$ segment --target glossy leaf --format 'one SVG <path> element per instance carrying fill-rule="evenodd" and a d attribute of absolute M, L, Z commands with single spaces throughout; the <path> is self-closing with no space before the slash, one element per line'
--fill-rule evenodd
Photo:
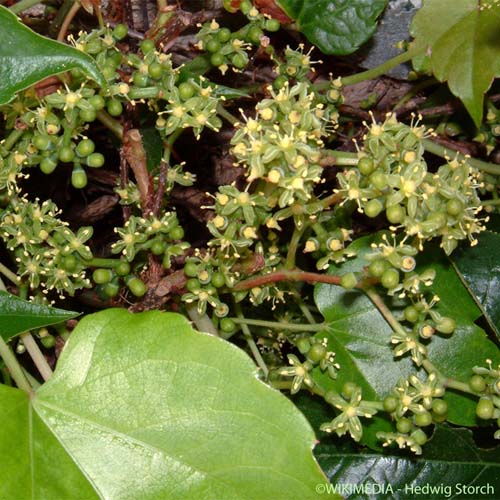
<path fill-rule="evenodd" d="M 492 84 L 494 78 L 500 75 L 500 4 L 495 1 L 465 0 L 426 0 L 421 10 L 415 15 L 411 29 L 416 45 L 428 50 L 431 57 L 432 71 L 438 80 L 447 81 L 452 93 L 461 99 L 476 124 L 480 125 L 483 114 L 483 96 Z"/>
<path fill-rule="evenodd" d="M 0 105 L 9 102 L 15 95 L 19 91 L 27 88 L 49 76 L 61 73 L 74 68 L 79 68 L 101 85 L 106 85 L 104 80 L 93 60 L 87 55 L 69 46 L 41 36 L 20 23 L 16 16 L 0 4 Z"/>
<path fill-rule="evenodd" d="M 31 461 L 27 445 L 7 460 L 18 463 L 20 472 L 13 476 L 6 474 L 3 483 L 11 494 L 10 498 L 77 498 L 90 484 L 100 498 L 119 499 L 181 499 L 316 498 L 315 485 L 326 481 L 312 454 L 314 434 L 306 420 L 288 399 L 256 379 L 254 364 L 240 349 L 218 338 L 193 331 L 185 317 L 170 313 L 150 312 L 133 315 L 124 310 L 110 310 L 85 317 L 73 333 L 61 356 L 53 378 L 38 390 L 31 403 L 17 390 L 2 388 L 11 395 L 2 414 L 3 426 L 10 430 L 1 435 L 1 449 L 16 449 L 19 438 L 37 452 Z M 63 495 L 66 480 L 64 472 L 73 462 L 89 482 L 82 491 L 79 484 L 70 494 Z M 61 459 L 62 467 L 61 478 L 55 477 L 63 449 L 67 455 Z M 50 467 L 55 471 L 50 481 L 43 480 Z M 48 444 L 57 448 L 55 462 Z M 77 471 L 69 470 L 69 477 L 78 476 Z M 28 420 L 28 411 L 32 414 L 32 424 Z"/>
<path fill-rule="evenodd" d="M 78 316 L 78 312 L 64 310 L 33 303 L 23 300 L 18 297 L 4 291 L 0 291 L 0 334 L 6 341 L 14 336 L 31 329 L 47 326 L 59 323 Z"/>
<path fill-rule="evenodd" d="M 471 431 L 464 429 L 454 429 L 448 426 L 439 426 L 430 442 L 425 445 L 424 458 L 417 459 L 403 456 L 366 454 L 355 454 L 339 450 L 332 444 L 319 444 L 315 451 L 318 460 L 332 483 L 332 489 L 347 496 L 351 490 L 353 498 L 390 498 L 396 500 L 411 500 L 419 498 L 427 500 L 441 500 L 445 498 L 463 499 L 472 498 L 491 500 L 497 499 L 500 488 L 500 450 L 481 450 L 474 444 Z M 365 493 L 358 497 L 355 493 Z"/>
<path fill-rule="evenodd" d="M 281 6 L 288 16 L 296 21 L 298 29 L 305 34 L 310 41 L 326 54 L 346 55 L 354 52 L 374 34 L 377 24 L 377 17 L 383 12 L 388 0 L 318 0 L 313 2 L 306 0 L 278 0 L 277 3 Z"/>
<path fill-rule="evenodd" d="M 328 331 L 319 333 L 318 337 L 327 337 L 330 350 L 336 352 L 336 360 L 341 366 L 337 380 L 333 381 L 323 374 L 317 373 L 315 378 L 325 388 L 332 387 L 339 391 L 344 382 L 353 381 L 360 385 L 365 399 L 382 400 L 401 377 L 406 377 L 411 373 L 420 373 L 408 357 L 394 359 L 390 343 L 391 328 L 370 300 L 360 291 L 349 291 L 330 285 L 317 285 L 315 297 L 317 305 L 330 325 Z M 472 375 L 471 368 L 476 365 L 483 366 L 488 357 L 496 363 L 500 362 L 500 353 L 494 344 L 488 340 L 485 332 L 473 323 L 480 315 L 480 311 L 460 281 L 453 268 L 438 249 L 429 248 L 426 261 L 420 260 L 422 268 L 433 267 L 437 272 L 432 292 L 440 297 L 438 309 L 443 315 L 454 318 L 458 326 L 450 337 L 434 335 L 428 345 L 429 359 L 443 373 L 464 382 Z M 477 424 L 475 416 L 475 399 L 448 390 L 446 398 L 450 406 L 448 420 L 455 424 L 471 426 Z M 331 273 L 338 274 L 362 269 L 367 263 L 363 256 L 368 251 L 373 238 L 358 239 L 354 245 L 359 255 L 339 268 L 332 267 Z M 379 428 L 373 424 L 365 429 L 370 439 Z"/>
<path fill-rule="evenodd" d="M 500 285 L 500 256 L 498 252 L 500 245 L 500 234 L 488 231 L 480 234 L 478 245 L 473 247 L 469 246 L 463 247 L 453 253 L 451 259 L 461 278 L 485 316 L 489 324 L 498 337 L 500 326 L 500 302 L 498 298 L 498 292 Z"/>

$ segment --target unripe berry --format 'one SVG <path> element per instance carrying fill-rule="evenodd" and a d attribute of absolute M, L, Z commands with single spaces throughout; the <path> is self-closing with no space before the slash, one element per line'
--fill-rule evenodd
<path fill-rule="evenodd" d="M 399 281 L 399 273 L 396 269 L 392 268 L 390 268 L 385 271 L 381 277 L 381 283 L 384 288 L 390 289 L 394 288 L 398 285 Z"/>
<path fill-rule="evenodd" d="M 476 409 L 476 415 L 481 419 L 487 420 L 492 418 L 494 413 L 494 406 L 492 401 L 488 398 L 480 398 L 477 404 Z"/>
<path fill-rule="evenodd" d="M 314 363 L 317 363 L 323 359 L 327 353 L 327 349 L 326 348 L 323 344 L 317 342 L 312 345 L 307 354 L 307 358 Z"/>
<path fill-rule="evenodd" d="M 470 378 L 468 383 L 471 390 L 477 393 L 479 393 L 483 392 L 486 388 L 486 382 L 484 378 L 480 375 L 476 374 Z"/>
<path fill-rule="evenodd" d="M 141 297 L 144 296 L 147 291 L 147 288 L 143 281 L 136 277 L 131 277 L 131 278 L 127 280 L 126 284 L 132 294 L 137 297 Z"/>
<path fill-rule="evenodd" d="M 432 422 L 432 416 L 430 412 L 426 411 L 415 414 L 414 419 L 415 424 L 419 427 L 425 427 L 431 424 Z"/>
<path fill-rule="evenodd" d="M 398 399 L 394 396 L 390 395 L 385 398 L 383 402 L 383 406 L 385 411 L 391 413 L 395 411 L 398 405 Z"/>
<path fill-rule="evenodd" d="M 405 417 L 402 417 L 397 421 L 396 426 L 398 432 L 404 434 L 406 434 L 410 432 L 412 428 L 412 423 L 410 419 Z"/>
<path fill-rule="evenodd" d="M 228 318 L 224 318 L 220 320 L 219 327 L 222 332 L 227 333 L 233 333 L 236 329 L 237 325 L 236 324 L 232 319 Z"/>
<path fill-rule="evenodd" d="M 92 276 L 93 281 L 97 284 L 104 284 L 108 283 L 112 280 L 113 276 L 113 272 L 109 269 L 95 269 Z"/>

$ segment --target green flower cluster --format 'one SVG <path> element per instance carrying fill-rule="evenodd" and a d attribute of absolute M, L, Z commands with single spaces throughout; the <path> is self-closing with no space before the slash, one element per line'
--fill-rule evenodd
<path fill-rule="evenodd" d="M 141 252 L 150 251 L 156 256 L 162 259 L 162 264 L 165 269 L 169 269 L 171 265 L 171 261 L 172 257 L 183 255 L 185 251 L 190 245 L 182 240 L 184 236 L 184 231 L 179 224 L 176 213 L 172 212 L 164 212 L 162 216 L 158 218 L 151 214 L 146 218 L 138 216 L 131 216 L 123 227 L 114 229 L 120 238 L 112 245 L 111 250 L 113 254 L 122 254 L 126 261 L 131 262 L 135 260 L 137 255 Z"/>
<path fill-rule="evenodd" d="M 394 114 L 389 114 L 383 123 L 374 122 L 368 127 L 359 156 L 358 169 L 352 169 L 338 174 L 339 190 L 345 201 L 357 204 L 359 211 L 370 217 L 376 217 L 383 212 L 394 229 L 402 228 L 407 236 L 416 239 L 421 249 L 424 242 L 437 237 L 441 238 L 441 246 L 448 255 L 455 249 L 459 241 L 468 238 L 472 244 L 478 243 L 474 235 L 485 229 L 477 214 L 482 210 L 477 192 L 479 185 L 476 171 L 465 161 L 450 159 L 434 173 L 430 172 L 423 156 L 424 150 L 422 140 L 427 134 L 425 127 L 414 124 L 408 126 L 398 121 Z"/>
<path fill-rule="evenodd" d="M 41 288 L 45 294 L 54 289 L 61 295 L 67 294 L 74 295 L 75 291 L 82 288 L 88 288 L 92 285 L 86 276 L 86 269 L 89 261 L 92 257 L 92 253 L 86 243 L 92 236 L 93 232 L 92 227 L 81 227 L 76 234 L 70 229 L 67 224 L 59 219 L 60 212 L 52 201 L 47 200 L 40 204 L 38 200 L 31 202 L 24 198 L 16 198 L 2 214 L 0 224 L 0 234 L 7 247 L 13 254 L 18 267 L 18 276 L 27 281 L 31 289 Z"/>

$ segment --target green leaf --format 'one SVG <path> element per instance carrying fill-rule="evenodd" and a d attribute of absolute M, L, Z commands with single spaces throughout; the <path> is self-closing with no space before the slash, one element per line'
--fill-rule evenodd
<path fill-rule="evenodd" d="M 59 323 L 78 316 L 78 312 L 64 310 L 33 303 L 23 300 L 18 297 L 4 291 L 0 291 L 0 336 L 7 340 L 30 329 L 39 328 Z"/>
<path fill-rule="evenodd" d="M 500 280 L 500 256 L 497 251 L 500 246 L 500 234 L 487 231 L 478 236 L 479 243 L 475 246 L 462 247 L 452 254 L 451 259 L 461 279 L 482 311 L 490 326 L 499 338 L 500 336 L 500 303 L 498 295 L 498 288 Z"/>
<path fill-rule="evenodd" d="M 421 10 L 415 15 L 411 29 L 416 46 L 430 51 L 432 70 L 438 80 L 447 82 L 452 93 L 461 99 L 477 126 L 481 123 L 483 112 L 483 97 L 495 77 L 500 76 L 500 4 L 495 1 L 467 0 L 426 0 Z"/>
<path fill-rule="evenodd" d="M 0 105 L 8 102 L 15 96 L 16 92 L 27 88 L 49 76 L 64 72 L 73 68 L 79 68 L 101 85 L 105 86 L 105 81 L 92 59 L 87 55 L 71 47 L 47 38 L 40 36 L 22 24 L 14 14 L 0 4 Z"/>
<path fill-rule="evenodd" d="M 149 312 L 133 315 L 124 310 L 107 310 L 84 318 L 75 330 L 62 354 L 53 378 L 39 389 L 31 402 L 16 390 L 13 402 L 1 400 L 3 426 L 2 449 L 17 449 L 19 437 L 38 453 L 31 460 L 27 445 L 14 457 L 24 477 L 6 475 L 2 482 L 12 493 L 10 498 L 80 498 L 79 486 L 66 495 L 57 492 L 63 491 L 64 474 L 48 483 L 38 479 L 59 467 L 45 446 L 50 439 L 57 439 L 58 452 L 68 454 L 61 461 L 77 464 L 79 470 L 69 474 L 83 474 L 101 499 L 185 499 L 316 498 L 315 485 L 326 481 L 312 454 L 314 434 L 306 420 L 289 400 L 257 379 L 254 364 L 241 350 L 221 339 L 193 331 L 185 317 L 171 313 Z"/>
<path fill-rule="evenodd" d="M 316 373 L 315 378 L 322 387 L 340 390 L 344 382 L 353 381 L 360 385 L 365 399 L 382 400 L 401 377 L 406 377 L 411 373 L 418 374 L 419 372 L 408 357 L 394 359 L 390 343 L 391 328 L 379 311 L 363 293 L 355 290 L 347 291 L 340 287 L 320 284 L 316 288 L 315 298 L 318 307 L 331 326 L 327 331 L 317 334 L 318 338 L 327 337 L 330 350 L 336 352 L 336 360 L 341 366 L 337 380 L 333 381 L 325 374 Z M 419 268 L 433 267 L 436 272 L 436 278 L 431 292 L 438 295 L 441 299 L 437 308 L 443 315 L 453 317 L 458 325 L 455 331 L 449 338 L 435 334 L 428 345 L 429 358 L 441 373 L 464 382 L 468 381 L 473 365 L 485 365 L 485 360 L 490 357 L 496 365 L 500 360 L 500 352 L 481 329 L 473 323 L 480 315 L 480 311 L 462 284 L 456 273 L 439 249 L 430 248 L 420 259 Z M 447 391 L 446 399 L 449 404 L 448 420 L 452 423 L 469 426 L 477 425 L 475 414 L 475 399 L 460 393 Z M 358 256 L 340 267 L 333 266 L 330 272 L 336 274 L 361 270 L 368 263 L 363 257 L 370 249 L 370 245 L 376 237 L 365 237 L 355 241 L 352 247 L 357 250 Z M 376 431 L 382 430 L 375 421 L 366 427 L 367 439 L 371 439 Z"/>
<path fill-rule="evenodd" d="M 147 127 L 139 129 L 141 136 L 144 149 L 146 153 L 147 169 L 150 173 L 159 166 L 162 159 L 163 151 L 163 143 L 160 135 L 157 129 L 153 127 Z"/>
<path fill-rule="evenodd" d="M 346 55 L 354 52 L 374 34 L 377 24 L 377 17 L 383 12 L 388 0 L 317 0 L 313 2 L 309 0 L 278 0 L 277 2 L 290 18 L 295 20 L 299 30 L 305 34 L 308 39 L 326 54 Z"/>
<path fill-rule="evenodd" d="M 464 499 L 478 498 L 493 500 L 497 498 L 500 490 L 500 450 L 481 450 L 474 444 L 471 431 L 464 429 L 455 429 L 444 425 L 437 428 L 431 441 L 425 445 L 424 452 L 425 458 L 416 458 L 370 454 L 355 454 L 339 450 L 332 444 L 319 444 L 315 451 L 316 457 L 334 486 L 330 487 L 347 497 L 351 488 L 353 498 L 390 498 L 396 500 L 412 500 L 420 498 L 427 500 L 441 500 L 445 498 Z"/>

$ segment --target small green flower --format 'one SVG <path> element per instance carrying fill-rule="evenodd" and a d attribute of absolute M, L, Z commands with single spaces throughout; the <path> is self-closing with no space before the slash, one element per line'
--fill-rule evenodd
<path fill-rule="evenodd" d="M 361 388 L 357 387 L 352 394 L 348 401 L 338 394 L 332 391 L 328 392 L 325 396 L 325 400 L 330 404 L 341 411 L 339 415 L 329 423 L 325 423 L 320 426 L 321 430 L 329 433 L 334 432 L 340 437 L 348 432 L 355 441 L 360 441 L 362 434 L 362 425 L 359 417 L 370 418 L 378 412 L 370 402 L 366 402 L 362 400 L 362 395 Z"/>
<path fill-rule="evenodd" d="M 376 435 L 378 439 L 385 441 L 382 446 L 386 447 L 392 444 L 392 443 L 396 443 L 400 449 L 408 448 L 412 451 L 417 455 L 422 454 L 422 448 L 420 444 L 418 444 L 416 439 L 410 435 L 398 433 L 378 432 Z"/>
<path fill-rule="evenodd" d="M 427 355 L 427 348 L 418 341 L 418 336 L 413 332 L 407 330 L 394 332 L 391 338 L 391 343 L 396 345 L 393 349 L 393 353 L 396 358 L 402 356 L 406 353 L 410 351 L 412 359 L 416 364 L 418 366 L 420 366 Z"/>
<path fill-rule="evenodd" d="M 68 255 L 74 252 L 78 253 L 82 258 L 88 260 L 92 259 L 93 255 L 89 247 L 85 243 L 93 236 L 93 228 L 89 226 L 85 227 L 81 227 L 76 234 L 67 227 L 62 228 L 58 231 L 68 243 L 62 248 L 62 255 Z"/>
<path fill-rule="evenodd" d="M 409 383 L 417 390 L 422 402 L 424 408 L 428 410 L 432 407 L 432 402 L 433 398 L 439 398 L 443 396 L 445 392 L 445 389 L 434 371 L 428 375 L 426 382 L 424 382 L 414 375 L 409 376 Z"/>
<path fill-rule="evenodd" d="M 277 373 L 282 376 L 289 377 L 293 377 L 290 393 L 293 394 L 297 393 L 303 385 L 310 387 L 314 387 L 314 382 L 310 373 L 309 372 L 312 366 L 308 361 L 301 363 L 295 355 L 291 354 L 287 356 L 291 367 L 281 367 L 277 369 Z"/>
<path fill-rule="evenodd" d="M 114 254 L 122 253 L 129 262 L 133 261 L 138 250 L 137 246 L 143 243 L 148 239 L 146 234 L 137 230 L 139 225 L 138 222 L 139 217 L 132 216 L 125 224 L 123 228 L 115 228 L 114 230 L 120 237 L 120 239 L 112 245 L 111 249 Z"/>
<path fill-rule="evenodd" d="M 397 398 L 397 406 L 393 413 L 398 419 L 404 415 L 409 411 L 416 413 L 420 413 L 424 411 L 424 406 L 420 402 L 423 396 L 415 387 L 411 386 L 408 380 L 404 379 L 400 379 L 398 383 L 391 393 Z"/>

